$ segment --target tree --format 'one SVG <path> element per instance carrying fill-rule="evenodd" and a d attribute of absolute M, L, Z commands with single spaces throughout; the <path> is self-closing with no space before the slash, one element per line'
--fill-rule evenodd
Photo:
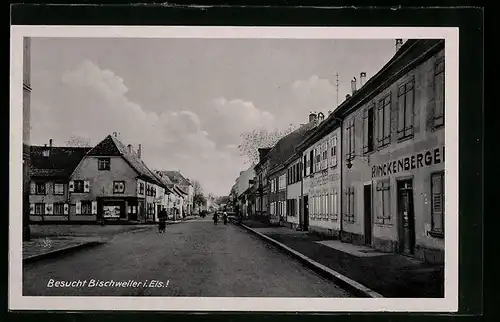
<path fill-rule="evenodd" d="M 193 199 L 193 204 L 196 206 L 202 206 L 206 205 L 207 199 L 204 195 L 203 190 L 200 183 L 199 182 L 195 180 L 191 180 L 191 183 L 193 187 L 194 192 Z"/>
<path fill-rule="evenodd" d="M 241 143 L 238 147 L 241 155 L 248 157 L 247 163 L 254 164 L 259 163 L 259 155 L 258 148 L 270 148 L 274 146 L 280 139 L 294 131 L 297 128 L 291 124 L 287 129 L 281 130 L 277 129 L 270 131 L 264 128 L 260 129 L 255 129 L 251 131 L 244 132 L 240 134 Z"/>

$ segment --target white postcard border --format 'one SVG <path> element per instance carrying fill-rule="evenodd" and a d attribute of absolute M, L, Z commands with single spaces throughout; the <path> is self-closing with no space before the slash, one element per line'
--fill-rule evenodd
<path fill-rule="evenodd" d="M 99 310 L 174 311 L 257 311 L 324 312 L 456 312 L 458 308 L 458 247 L 459 243 L 458 222 L 458 39 L 458 28 L 430 27 L 244 27 L 164 26 L 11 26 L 11 41 L 10 163 L 9 244 L 9 310 L 52 310 L 75 311 Z M 416 299 L 394 298 L 356 298 L 352 299 L 330 298 L 277 298 L 229 297 L 212 298 L 204 297 L 37 297 L 22 295 L 22 132 L 23 125 L 22 100 L 23 37 L 110 38 L 213 38 L 322 39 L 397 39 L 445 39 L 446 75 L 445 101 L 446 105 L 445 134 L 446 157 L 445 162 L 447 198 L 444 203 L 448 213 L 455 215 L 445 216 L 445 297 Z"/>

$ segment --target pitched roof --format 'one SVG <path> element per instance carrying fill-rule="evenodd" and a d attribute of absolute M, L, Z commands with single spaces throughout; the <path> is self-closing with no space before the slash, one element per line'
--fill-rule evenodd
<path fill-rule="evenodd" d="M 68 178 L 77 166 L 81 160 L 92 148 L 84 147 L 60 147 L 30 146 L 30 176 L 39 177 L 51 177 Z M 47 157 L 42 154 L 45 149 L 49 149 L 50 153 Z"/>
<path fill-rule="evenodd" d="M 138 173 L 140 177 L 144 179 L 157 184 L 163 187 L 163 183 L 156 176 L 136 154 L 128 149 L 125 145 L 114 136 L 108 135 L 105 139 L 98 144 L 88 152 L 88 156 L 122 156 L 129 165 Z"/>
<path fill-rule="evenodd" d="M 303 138 L 311 132 L 315 127 L 314 123 L 310 122 L 302 126 L 279 140 L 273 148 L 269 153 L 270 161 L 269 167 L 272 171 L 274 167 L 276 167 L 283 164 L 295 154 L 295 147 L 301 142 Z"/>
<path fill-rule="evenodd" d="M 176 171 L 161 171 L 163 174 L 169 178 L 171 182 L 177 185 L 180 185 L 187 186 L 192 184 L 183 176 L 182 176 L 180 172 Z"/>

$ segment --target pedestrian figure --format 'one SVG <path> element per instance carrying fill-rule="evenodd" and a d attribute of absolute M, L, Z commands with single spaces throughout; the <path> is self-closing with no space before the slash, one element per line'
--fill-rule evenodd
<path fill-rule="evenodd" d="M 218 215 L 217 211 L 215 211 L 213 217 L 214 224 L 217 225 L 218 221 Z"/>
<path fill-rule="evenodd" d="M 164 208 L 160 211 L 159 216 L 159 233 L 164 233 L 166 229 L 166 220 L 167 214 L 165 208 Z"/>
<path fill-rule="evenodd" d="M 223 212 L 223 217 L 224 225 L 227 225 L 228 220 L 228 216 L 226 211 Z"/>

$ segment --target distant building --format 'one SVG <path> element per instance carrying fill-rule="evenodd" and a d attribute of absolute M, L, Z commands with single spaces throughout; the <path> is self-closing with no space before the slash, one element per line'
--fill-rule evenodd
<path fill-rule="evenodd" d="M 58 147 L 52 146 L 52 139 L 48 146 L 30 146 L 30 154 L 31 166 L 29 172 L 30 181 L 29 185 L 29 219 L 33 222 L 42 222 L 69 221 L 76 218 L 70 216 L 70 197 L 69 184 L 71 174 L 91 148 L 73 147 Z"/>
<path fill-rule="evenodd" d="M 192 183 L 186 178 L 178 171 L 160 171 L 163 175 L 168 177 L 171 182 L 180 190 L 185 197 L 183 199 L 183 212 L 186 215 L 192 215 L 194 210 L 194 189 Z"/>
<path fill-rule="evenodd" d="M 259 217 L 263 220 L 269 220 L 268 213 L 268 205 L 269 185 L 268 180 L 269 154 L 272 148 L 259 148 L 259 162 L 255 165 L 254 170 L 256 175 L 256 179 L 255 177 L 257 188 L 256 187 L 255 208 L 255 216 Z"/>

